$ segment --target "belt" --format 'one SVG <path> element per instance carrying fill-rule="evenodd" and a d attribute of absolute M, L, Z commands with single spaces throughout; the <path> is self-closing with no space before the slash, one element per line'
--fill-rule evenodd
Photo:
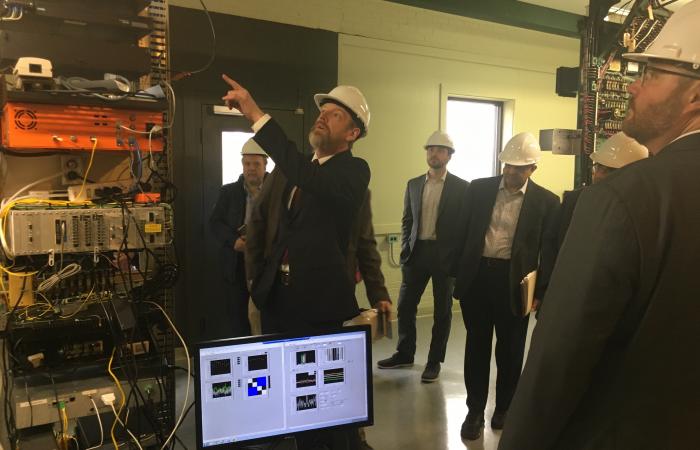
<path fill-rule="evenodd" d="M 290 271 L 289 264 L 282 264 L 279 271 L 281 284 L 285 286 L 289 286 L 290 282 Z"/>
<path fill-rule="evenodd" d="M 482 257 L 481 260 L 482 264 L 488 267 L 501 267 L 508 266 L 510 263 L 510 259 L 493 258 L 487 257 Z"/>

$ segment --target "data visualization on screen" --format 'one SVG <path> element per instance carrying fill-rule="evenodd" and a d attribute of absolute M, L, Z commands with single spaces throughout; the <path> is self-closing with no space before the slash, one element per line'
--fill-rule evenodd
<path fill-rule="evenodd" d="M 210 346 L 203 344 L 197 349 L 198 367 L 198 445 L 203 448 L 221 446 L 229 443 L 246 441 L 347 424 L 369 424 L 372 419 L 370 354 L 366 327 L 352 327 L 328 334 L 297 337 L 263 337 L 211 342 Z"/>

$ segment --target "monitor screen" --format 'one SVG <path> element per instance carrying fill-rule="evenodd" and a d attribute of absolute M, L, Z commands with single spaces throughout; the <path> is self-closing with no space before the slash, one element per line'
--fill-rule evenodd
<path fill-rule="evenodd" d="M 197 430 L 198 448 L 226 448 L 230 443 L 258 440 L 316 429 L 353 424 L 357 426 L 371 425 L 373 420 L 370 333 L 368 325 L 342 328 L 320 334 L 296 335 L 269 335 L 205 342 L 197 346 L 195 357 L 197 384 L 196 390 Z"/>

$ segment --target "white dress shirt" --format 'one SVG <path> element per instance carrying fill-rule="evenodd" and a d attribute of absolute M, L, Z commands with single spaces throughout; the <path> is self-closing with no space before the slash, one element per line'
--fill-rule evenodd
<path fill-rule="evenodd" d="M 510 259 L 512 246 L 525 193 L 528 185 L 529 178 L 521 188 L 513 193 L 510 193 L 504 186 L 503 179 L 501 179 L 499 189 L 493 209 L 490 223 L 485 238 L 485 242 L 483 256 L 489 258 Z"/>
<path fill-rule="evenodd" d="M 438 213 L 438 209 L 445 182 L 447 171 L 439 178 L 430 177 L 430 173 L 426 174 L 422 197 L 421 215 L 418 230 L 418 240 L 436 240 L 436 224 Z"/>

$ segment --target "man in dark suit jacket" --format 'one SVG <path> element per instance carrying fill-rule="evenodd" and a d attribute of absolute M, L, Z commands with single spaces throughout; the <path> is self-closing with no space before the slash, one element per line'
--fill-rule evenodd
<path fill-rule="evenodd" d="M 313 161 L 298 152 L 274 120 L 260 110 L 248 92 L 229 79 L 232 88 L 224 99 L 235 103 L 244 115 L 254 122 L 255 140 L 277 164 L 269 182 L 265 184 L 249 224 L 246 261 L 253 299 L 262 312 L 263 331 L 307 330 L 340 323 L 358 314 L 358 308 L 354 293 L 354 283 L 347 276 L 346 257 L 351 227 L 365 198 L 370 175 L 369 167 L 365 161 L 352 155 L 350 149 L 355 140 L 366 133 L 369 117 L 366 101 L 357 88 L 341 86 L 326 94 L 317 94 L 316 99 L 321 111 L 308 137 L 315 151 Z"/>
<path fill-rule="evenodd" d="M 493 429 L 501 429 L 520 375 L 523 359 L 528 317 L 523 317 L 521 307 L 520 281 L 530 272 L 538 270 L 535 298 L 542 299 L 556 255 L 557 219 L 559 200 L 555 194 L 539 186 L 530 179 L 540 155 L 539 145 L 532 134 L 522 133 L 511 139 L 498 157 L 505 165 L 502 176 L 474 180 L 468 190 L 465 211 L 467 215 L 467 235 L 459 265 L 455 295 L 459 300 L 467 332 L 464 373 L 469 411 L 461 430 L 462 437 L 471 440 L 481 437 L 488 392 L 493 331 L 496 330 L 496 359 L 498 370 L 496 390 L 496 409 L 490 423 Z"/>
<path fill-rule="evenodd" d="M 402 250 L 401 254 L 402 280 L 398 303 L 398 321 L 399 337 L 396 354 L 377 363 L 381 370 L 412 366 L 416 349 L 416 320 L 417 308 L 428 282 L 432 279 L 434 303 L 434 318 L 431 343 L 427 363 L 421 378 L 423 382 L 434 382 L 439 378 L 440 364 L 444 361 L 451 323 L 452 294 L 454 287 L 454 278 L 459 251 L 457 244 L 464 229 L 460 219 L 468 182 L 447 172 L 447 165 L 454 151 L 454 145 L 448 135 L 441 131 L 436 131 L 429 138 L 424 148 L 429 169 L 428 173 L 409 180 L 404 199 L 404 209 L 402 221 Z"/>
<path fill-rule="evenodd" d="M 624 449 L 647 450 L 693 450 L 698 448 L 697 425 L 700 421 L 700 289 L 698 274 L 700 263 L 700 177 L 700 52 L 700 36 L 694 31 L 700 21 L 700 1 L 696 0 L 677 10 L 645 53 L 623 55 L 647 64 L 641 78 L 629 86 L 630 106 L 622 130 L 648 148 L 654 156 L 626 167 L 582 192 L 566 239 L 560 253 L 534 334 L 525 368 L 512 404 L 500 442 L 500 450 L 603 450 Z"/>
<path fill-rule="evenodd" d="M 262 112 L 248 92 L 236 82 L 224 75 L 224 79 L 231 88 L 223 98 L 230 107 L 235 107 L 253 123 L 254 139 L 273 160 L 276 165 L 255 206 L 250 220 L 246 248 L 246 266 L 253 300 L 260 310 L 263 333 L 292 331 L 306 333 L 333 327 L 340 327 L 344 321 L 357 315 L 359 310 L 354 293 L 354 281 L 348 277 L 347 256 L 351 229 L 366 195 L 371 172 L 365 161 L 352 155 L 351 149 L 355 141 L 366 134 L 369 123 L 369 109 L 363 94 L 353 86 L 338 86 L 326 94 L 316 94 L 314 98 L 320 112 L 309 134 L 309 141 L 315 152 L 311 160 L 299 152 L 272 117 Z M 359 435 L 356 430 L 337 432 L 315 432 L 297 438 L 298 449 L 303 450 L 327 447 L 331 450 L 344 450 L 359 447 Z"/>
<path fill-rule="evenodd" d="M 249 295 L 247 286 L 244 261 L 245 243 L 245 224 L 251 213 L 253 202 L 260 192 L 266 172 L 267 154 L 251 139 L 244 144 L 241 152 L 243 172 L 237 181 L 222 186 L 218 199 L 209 221 L 210 229 L 220 245 L 218 268 L 222 271 L 221 278 L 222 282 L 221 289 L 228 314 L 229 326 L 223 337 L 247 336 L 251 334 L 251 328 L 248 319 L 248 299 Z"/>

